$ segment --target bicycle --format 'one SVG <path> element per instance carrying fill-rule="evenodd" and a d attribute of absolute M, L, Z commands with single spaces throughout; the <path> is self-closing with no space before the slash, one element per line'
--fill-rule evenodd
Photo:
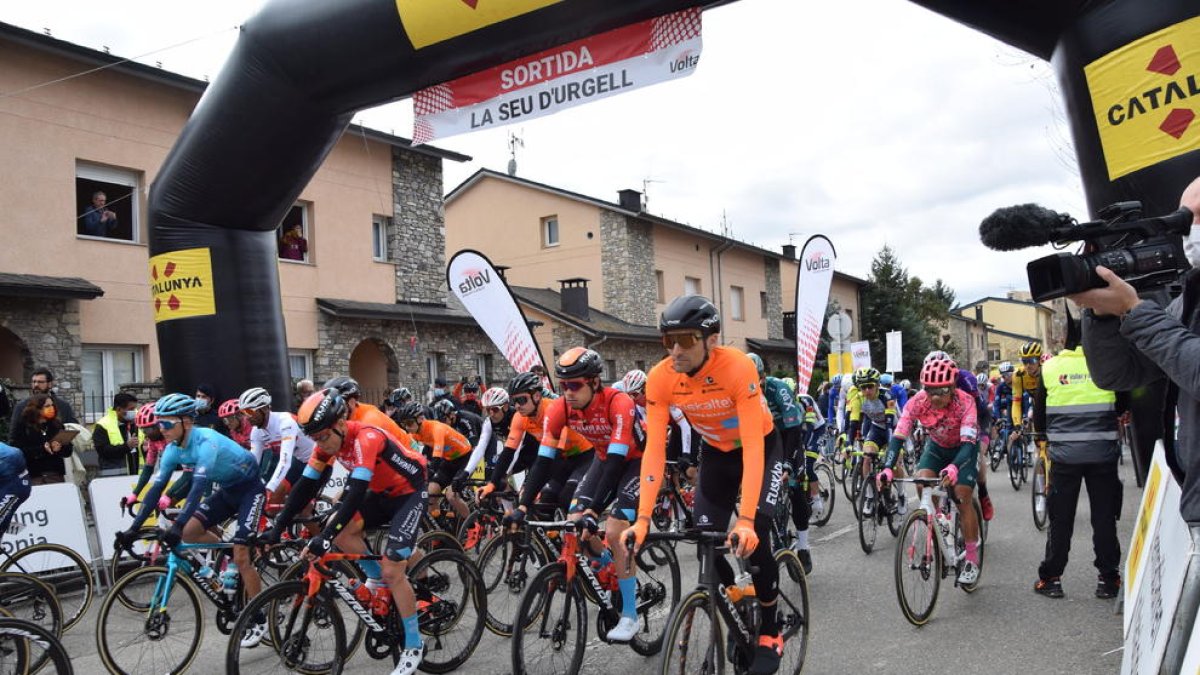
<path fill-rule="evenodd" d="M 1010 437 L 1010 446 L 1008 450 L 1008 464 L 1010 481 L 1015 491 L 1019 490 L 1022 483 L 1027 482 L 1029 461 L 1026 433 L 1014 429 Z"/>
<path fill-rule="evenodd" d="M 559 532 L 562 545 L 556 560 L 540 569 L 524 589 L 515 617 L 512 650 L 513 675 L 579 673 L 583 661 L 588 630 L 586 602 L 597 606 L 596 623 L 599 640 L 607 642 L 607 634 L 620 620 L 621 601 L 614 562 L 595 570 L 585 546 L 581 546 L 572 521 L 533 521 L 526 524 L 529 529 Z M 637 580 L 636 605 L 642 629 L 629 644 L 636 653 L 647 657 L 660 651 L 667 617 L 680 595 L 680 571 L 674 550 L 668 545 L 645 546 L 635 555 Z"/>
<path fill-rule="evenodd" d="M 823 507 L 820 513 L 813 511 L 810 518 L 810 523 L 821 528 L 828 523 L 831 518 L 836 500 L 836 494 L 834 470 L 828 458 L 819 452 L 805 451 L 806 458 L 814 458 L 814 472 L 817 476 L 819 494 L 823 502 Z M 800 484 L 802 494 L 809 495 L 810 481 L 806 471 L 801 471 L 802 478 Z"/>
<path fill-rule="evenodd" d="M 14 572 L 0 573 L 0 614 L 5 616 L 29 622 L 56 638 L 62 636 L 63 626 L 62 610 L 51 587 L 32 576 Z M 35 672 L 45 664 L 47 654 L 40 654 L 32 658 L 28 663 L 28 672 Z"/>
<path fill-rule="evenodd" d="M 677 461 L 667 461 L 664 476 L 663 486 L 660 490 L 658 500 L 652 513 L 652 522 L 659 531 L 669 531 L 673 528 L 689 528 L 694 526 L 691 507 L 694 496 L 694 490 L 684 490 L 680 485 L 682 473 Z"/>
<path fill-rule="evenodd" d="M 68 631 L 78 623 L 90 607 L 94 598 L 95 588 L 94 574 L 90 564 L 80 555 L 73 550 L 61 545 L 52 543 L 40 543 L 16 551 L 10 554 L 0 552 L 5 559 L 0 565 L 0 572 L 16 572 L 35 576 L 50 587 L 63 612 L 63 632 Z"/>
<path fill-rule="evenodd" d="M 351 578 L 349 587 L 340 580 L 352 561 L 380 561 L 381 555 L 330 552 L 310 564 L 302 579 L 283 581 L 263 591 L 251 601 L 237 623 L 226 650 L 226 672 L 231 674 L 290 671 L 311 674 L 339 675 L 354 650 L 348 647 L 344 614 L 338 606 L 342 605 L 356 616 L 356 629 L 366 629 L 365 650 L 371 658 L 396 663 L 403 648 L 404 629 L 391 593 L 372 595 L 368 587 Z M 419 629 L 426 642 L 420 670 L 432 673 L 446 673 L 461 667 L 475 651 L 482 636 L 487 599 L 476 567 L 463 553 L 449 548 L 426 553 L 406 571 L 416 599 Z M 271 648 L 251 650 L 241 647 L 238 637 L 260 613 L 266 615 Z M 470 631 L 463 637 L 454 631 L 462 625 Z"/>
<path fill-rule="evenodd" d="M 537 571 L 557 558 L 559 552 L 558 531 L 526 527 L 515 531 L 504 531 L 488 540 L 482 547 L 477 562 L 489 600 L 485 624 L 490 632 L 500 637 L 511 637 L 513 633 L 513 624 L 520 601 L 527 584 Z M 556 508 L 535 504 L 535 513 L 560 521 L 562 513 Z"/>
<path fill-rule="evenodd" d="M 936 606 L 942 578 L 953 575 L 955 585 L 969 594 L 977 590 L 979 579 L 969 585 L 960 585 L 956 579 L 965 561 L 965 544 L 958 516 L 958 499 L 941 487 L 941 478 L 896 478 L 895 482 L 908 482 L 927 487 L 922 493 L 920 506 L 909 513 L 897 542 L 894 570 L 897 598 L 905 619 L 916 626 L 923 626 L 929 621 Z M 978 501 L 973 499 L 972 503 L 980 528 L 980 539 L 978 548 L 980 577 L 982 577 L 986 533 Z"/>
<path fill-rule="evenodd" d="M 74 671 L 70 660 L 62 644 L 56 635 L 39 624 L 6 616 L 0 616 L 0 673 L 18 675 L 28 673 L 43 672 L 56 673 L 60 675 L 71 675 Z"/>
<path fill-rule="evenodd" d="M 1038 449 L 1031 482 L 1031 506 L 1035 527 L 1040 531 L 1044 531 L 1048 523 L 1048 499 L 1050 492 L 1050 474 L 1052 463 L 1047 452 L 1044 440 L 1039 440 L 1035 442 Z"/>
<path fill-rule="evenodd" d="M 699 562 L 699 579 L 696 587 L 676 605 L 668 622 L 658 672 L 664 675 L 679 673 L 723 674 L 726 670 L 726 658 L 732 663 L 734 675 L 742 675 L 748 669 L 757 642 L 761 607 L 751 585 L 727 587 L 722 584 L 716 571 L 715 556 L 728 552 L 725 542 L 727 535 L 722 532 L 692 530 L 679 533 L 649 533 L 645 542 L 668 541 L 691 541 L 696 543 Z M 796 554 L 790 550 L 779 550 L 773 556 L 779 566 L 779 593 L 774 611 L 779 612 L 779 623 L 785 643 L 783 656 L 778 672 L 792 674 L 801 672 L 807 652 L 810 615 L 806 577 Z M 729 654 L 720 628 L 723 622 L 729 633 Z"/>
<path fill-rule="evenodd" d="M 1006 417 L 995 423 L 995 432 L 994 437 L 996 442 L 992 443 L 989 453 L 989 462 L 991 470 L 994 472 L 998 470 L 1001 463 L 1008 454 L 1008 448 L 1012 431 L 1012 425 L 1010 420 Z"/>
<path fill-rule="evenodd" d="M 903 495 L 896 495 L 897 487 L 894 482 L 881 494 L 878 489 L 876 479 L 879 473 L 878 462 L 873 462 L 871 473 L 864 479 L 859 496 L 856 510 L 858 514 L 858 527 L 860 546 L 866 555 L 870 555 L 873 551 L 876 540 L 878 526 L 886 520 L 889 531 L 895 538 L 899 533 L 901 524 L 898 519 L 899 500 Z"/>

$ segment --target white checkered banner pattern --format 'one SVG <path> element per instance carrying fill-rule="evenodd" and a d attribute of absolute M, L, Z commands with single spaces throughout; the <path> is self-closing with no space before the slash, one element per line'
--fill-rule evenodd
<path fill-rule="evenodd" d="M 447 266 L 447 280 L 448 286 L 514 369 L 518 372 L 528 371 L 535 365 L 543 365 L 538 346 L 526 320 L 507 285 L 486 257 L 474 250 L 461 250 L 453 256 Z"/>
<path fill-rule="evenodd" d="M 836 252 L 830 240 L 822 235 L 815 235 L 806 242 L 801 253 L 796 285 L 796 334 L 797 392 L 807 393 L 811 380 L 813 367 L 822 328 L 825 322 L 825 313 L 836 263 Z"/>

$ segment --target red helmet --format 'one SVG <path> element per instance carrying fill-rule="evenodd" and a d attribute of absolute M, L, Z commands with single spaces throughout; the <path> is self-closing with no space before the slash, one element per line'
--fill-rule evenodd
<path fill-rule="evenodd" d="M 157 417 L 155 414 L 155 403 L 151 402 L 143 405 L 139 408 L 135 417 L 135 426 L 142 428 L 155 426 L 157 422 Z"/>
<path fill-rule="evenodd" d="M 236 415 L 240 412 L 239 401 L 238 399 L 230 399 L 221 404 L 218 409 L 218 416 L 223 418 Z"/>
<path fill-rule="evenodd" d="M 958 369 L 956 364 L 951 358 L 934 358 L 926 361 L 922 367 L 920 377 L 922 384 L 927 387 L 955 386 Z"/>

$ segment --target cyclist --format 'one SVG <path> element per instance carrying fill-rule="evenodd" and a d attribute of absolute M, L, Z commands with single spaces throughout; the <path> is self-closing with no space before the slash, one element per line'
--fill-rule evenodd
<path fill-rule="evenodd" d="M 193 478 L 184 506 L 170 530 L 161 537 L 165 546 L 172 548 L 181 541 L 217 543 L 220 537 L 206 530 L 237 514 L 237 529 L 232 539 L 234 561 L 243 580 L 247 601 L 261 591 L 261 579 L 250 558 L 247 540 L 258 524 L 263 502 L 263 485 L 258 476 L 258 465 L 252 454 L 215 430 L 194 425 L 198 409 L 196 400 L 184 394 L 174 393 L 157 400 L 154 410 L 156 422 L 168 444 L 157 463 L 157 473 L 130 528 L 117 534 L 117 543 L 125 549 L 136 540 L 138 530 L 157 506 L 164 506 L 159 499 L 174 470 L 182 466 L 193 466 Z M 261 615 L 242 638 L 241 645 L 249 649 L 258 645 L 266 631 L 266 617 Z M 211 482 L 220 488 L 207 497 L 202 497 Z"/>
<path fill-rule="evenodd" d="M 896 407 L 889 391 L 883 391 L 880 385 L 881 373 L 873 367 L 864 367 L 856 370 L 852 376 L 853 388 L 847 402 L 848 429 L 847 436 L 848 440 L 862 439 L 863 460 L 861 470 L 864 476 L 871 474 L 873 463 L 878 460 L 880 449 L 888 446 L 889 439 L 896 424 Z M 897 513 L 902 516 L 907 513 L 907 498 L 899 490 L 896 501 Z M 865 504 L 866 515 L 872 515 L 874 504 Z"/>
<path fill-rule="evenodd" d="M 409 447 L 420 450 L 420 446 L 401 428 L 397 422 L 373 405 L 361 402 L 361 393 L 357 381 L 351 378 L 343 376 L 339 376 L 330 379 L 324 384 L 323 389 L 333 388 L 339 391 L 349 411 L 348 420 L 359 422 L 382 429 Z"/>
<path fill-rule="evenodd" d="M 1029 425 L 1025 425 L 1025 419 L 1032 407 L 1032 400 L 1039 395 L 1044 396 L 1044 386 L 1041 373 L 1043 352 L 1040 344 L 1036 342 L 1027 342 L 1020 347 L 1019 351 L 1022 367 L 1015 372 L 1011 385 L 1012 392 L 1011 417 L 1015 430 L 1019 432 L 1025 431 L 1034 432 L 1042 430 L 1033 428 L 1032 419 Z"/>
<path fill-rule="evenodd" d="M 695 477 L 700 438 L 698 434 L 693 433 L 690 425 L 681 410 L 675 406 L 669 406 L 671 419 L 666 452 L 666 461 L 675 461 L 684 471 L 683 477 L 688 481 L 694 481 Z M 620 382 L 621 387 L 634 401 L 636 422 L 634 429 L 635 438 L 641 447 L 645 448 L 646 399 L 645 395 L 646 373 L 638 369 L 627 372 Z M 618 383 L 614 383 L 612 387 L 616 388 Z"/>
<path fill-rule="evenodd" d="M 1000 379 L 993 388 L 992 409 L 992 418 L 997 428 L 996 438 L 992 441 L 1001 443 L 1000 448 L 995 448 L 994 452 L 1007 452 L 1007 437 L 1006 428 L 1011 428 L 1012 381 L 1015 369 L 1010 360 L 999 363 L 998 370 Z"/>
<path fill-rule="evenodd" d="M 791 516 L 798 535 L 792 546 L 803 566 L 806 574 L 812 571 L 812 559 L 808 541 L 809 520 L 812 512 L 807 496 L 801 492 L 801 482 L 796 478 L 799 472 L 804 471 L 811 485 L 817 481 L 812 464 L 804 454 L 803 439 L 803 412 L 796 403 L 793 392 L 782 379 L 765 376 L 765 366 L 760 356 L 752 352 L 748 356 L 755 365 L 761 389 L 771 414 L 775 429 L 781 440 L 784 461 L 791 501 Z"/>
<path fill-rule="evenodd" d="M 453 489 L 444 492 L 442 487 L 449 487 L 455 474 L 466 466 L 472 449 L 468 439 L 445 423 L 425 418 L 425 407 L 411 401 L 399 409 L 395 415 L 401 426 L 414 440 L 426 446 L 429 467 L 428 490 L 431 501 L 445 496 L 460 519 L 465 519 L 469 512 L 467 506 Z M 443 398 L 435 407 L 449 401 Z"/>
<path fill-rule="evenodd" d="M 646 385 L 647 409 L 647 442 L 641 474 L 641 486 L 637 522 L 621 536 L 640 546 L 647 534 L 663 474 L 670 405 L 678 405 L 702 438 L 694 516 L 701 527 L 726 529 L 740 496 L 740 505 L 728 542 L 737 556 L 747 558 L 756 572 L 752 575 L 756 593 L 763 608 L 759 640 L 749 672 L 753 675 L 776 672 L 784 649 L 776 605 L 778 598 L 778 567 L 769 546 L 759 546 L 760 539 L 768 541 L 773 513 L 783 481 L 782 449 L 760 389 L 755 366 L 745 354 L 731 347 L 719 346 L 720 318 L 715 306 L 703 296 L 687 295 L 674 299 L 661 314 L 659 326 L 668 355 L 651 370 Z M 716 563 L 724 585 L 734 584 L 733 568 L 720 556 Z"/>
<path fill-rule="evenodd" d="M 151 402 L 140 407 L 135 418 L 135 424 L 145 436 L 143 447 L 143 463 L 135 486 L 125 499 L 126 505 L 132 505 L 141 501 L 138 496 L 154 476 L 154 470 L 158 460 L 169 443 L 163 438 L 162 431 L 157 425 L 157 419 L 154 413 L 155 403 Z M 179 479 L 170 484 L 165 493 L 167 504 L 173 504 L 186 497 L 190 490 L 192 471 L 190 467 L 185 467 Z"/>
<path fill-rule="evenodd" d="M 269 453 L 275 457 L 274 465 L 270 472 L 261 474 L 265 481 L 270 503 L 280 504 L 299 479 L 312 453 L 315 444 L 312 439 L 303 434 L 295 418 L 288 412 L 271 412 L 272 397 L 264 388 L 254 387 L 243 392 L 237 402 L 243 414 L 253 426 L 251 437 L 251 452 L 261 461 L 265 453 Z"/>
<path fill-rule="evenodd" d="M 902 414 L 890 441 L 877 482 L 882 490 L 892 479 L 895 465 L 905 441 L 919 422 L 928 434 L 917 472 L 918 477 L 942 476 L 944 486 L 953 486 L 955 494 L 962 507 L 959 511 L 965 543 L 966 561 L 958 577 L 959 584 L 970 585 L 978 580 L 980 563 L 978 545 L 980 525 L 971 506 L 978 464 L 978 431 L 976 399 L 957 386 L 958 367 L 950 357 L 931 355 L 922 366 L 921 379 L 924 389 L 910 399 Z"/>
<path fill-rule="evenodd" d="M 32 486 L 24 455 L 20 449 L 0 442 L 0 539 L 6 533 L 11 522 L 21 504 L 27 500 L 31 493 Z"/>
<path fill-rule="evenodd" d="M 483 407 L 480 401 L 481 378 L 477 377 L 462 384 L 462 392 L 460 409 L 468 412 L 477 417 L 483 416 Z"/>
<path fill-rule="evenodd" d="M 237 399 L 229 399 L 221 404 L 218 410 L 218 415 L 228 432 L 229 437 L 242 447 L 250 450 L 250 438 L 253 427 L 241 412 Z"/>
<path fill-rule="evenodd" d="M 819 453 L 820 439 L 824 436 L 826 423 L 820 412 L 816 401 L 807 394 L 800 394 L 797 402 L 804 414 L 803 435 L 801 444 L 806 453 L 806 469 L 814 473 L 815 458 L 809 457 L 809 453 L 814 455 Z M 820 491 L 819 481 L 813 475 L 809 475 L 809 496 L 812 513 L 818 513 L 824 510 L 824 506 Z"/>
<path fill-rule="evenodd" d="M 487 390 L 480 399 L 485 415 L 479 435 L 466 466 L 459 470 L 451 480 L 455 491 L 461 490 L 482 460 L 488 469 L 494 465 L 498 454 L 508 436 L 514 411 L 510 405 L 508 392 L 500 387 L 492 387 Z"/>
<path fill-rule="evenodd" d="M 468 442 L 473 446 L 478 442 L 482 427 L 483 420 L 479 415 L 463 409 L 455 408 L 449 400 L 443 400 L 433 405 L 434 414 L 437 421 L 443 422 L 467 438 Z"/>
<path fill-rule="evenodd" d="M 326 466 L 335 460 L 350 471 L 344 494 L 322 532 L 310 539 L 303 555 L 310 560 L 326 554 L 334 543 L 343 552 L 355 554 L 368 553 L 362 533 L 364 528 L 391 524 L 382 562 L 359 560 L 358 565 L 368 576 L 368 588 L 379 594 L 390 593 L 401 618 L 404 631 L 404 647 L 392 675 L 410 675 L 416 671 L 423 657 L 424 649 L 419 630 L 416 599 L 406 573 L 407 562 L 413 555 L 421 515 L 427 504 L 425 457 L 381 428 L 348 419 L 349 405 L 336 389 L 328 388 L 312 394 L 300 407 L 296 418 L 301 428 L 316 444 L 308 463 L 274 525 L 262 535 L 265 542 L 278 541 L 280 534 L 316 495 Z"/>
<path fill-rule="evenodd" d="M 901 411 L 906 404 L 908 399 L 908 395 L 906 390 L 902 383 L 895 381 L 893 376 L 889 373 L 882 373 L 880 376 L 880 385 L 881 389 L 890 393 L 896 405 L 897 412 Z"/>
<path fill-rule="evenodd" d="M 404 386 L 393 390 L 385 400 L 381 409 L 384 414 L 390 417 L 400 406 L 412 400 L 413 396 L 410 390 Z"/>

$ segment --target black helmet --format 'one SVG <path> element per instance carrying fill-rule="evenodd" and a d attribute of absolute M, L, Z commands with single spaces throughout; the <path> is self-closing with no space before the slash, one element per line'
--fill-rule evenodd
<path fill-rule="evenodd" d="M 510 395 L 515 395 L 524 392 L 540 392 L 542 388 L 542 380 L 538 375 L 532 372 L 525 372 L 514 376 L 508 383 L 506 389 Z"/>
<path fill-rule="evenodd" d="M 358 398 L 360 394 L 360 390 L 357 381 L 349 377 L 343 376 L 337 376 L 325 382 L 323 388 L 327 389 L 331 388 L 335 389 L 345 398 L 353 397 Z"/>
<path fill-rule="evenodd" d="M 658 325 L 661 332 L 690 329 L 699 330 L 705 337 L 720 332 L 720 317 L 718 311 L 711 301 L 701 295 L 684 295 L 673 300 L 663 312 Z"/>
<path fill-rule="evenodd" d="M 387 404 L 397 407 L 408 401 L 412 400 L 413 396 L 411 391 L 405 387 L 400 387 L 392 391 L 386 401 Z"/>
<path fill-rule="evenodd" d="M 399 421 L 416 420 L 420 417 L 425 415 L 426 411 L 425 407 L 419 403 L 414 402 L 410 402 L 401 406 L 392 416 Z"/>
<path fill-rule="evenodd" d="M 332 427 L 337 421 L 346 417 L 348 409 L 344 399 L 335 388 L 326 388 L 311 395 L 302 403 L 297 414 L 297 420 L 306 435 L 310 435 Z"/>
<path fill-rule="evenodd" d="M 432 409 L 436 419 L 439 421 L 445 421 L 450 414 L 457 412 L 457 409 L 452 401 L 448 399 L 443 399 L 433 404 Z"/>
<path fill-rule="evenodd" d="M 601 357 L 596 351 L 583 347 L 576 347 L 565 351 L 556 363 L 555 370 L 556 377 L 562 379 L 597 377 L 603 371 L 603 362 Z"/>

